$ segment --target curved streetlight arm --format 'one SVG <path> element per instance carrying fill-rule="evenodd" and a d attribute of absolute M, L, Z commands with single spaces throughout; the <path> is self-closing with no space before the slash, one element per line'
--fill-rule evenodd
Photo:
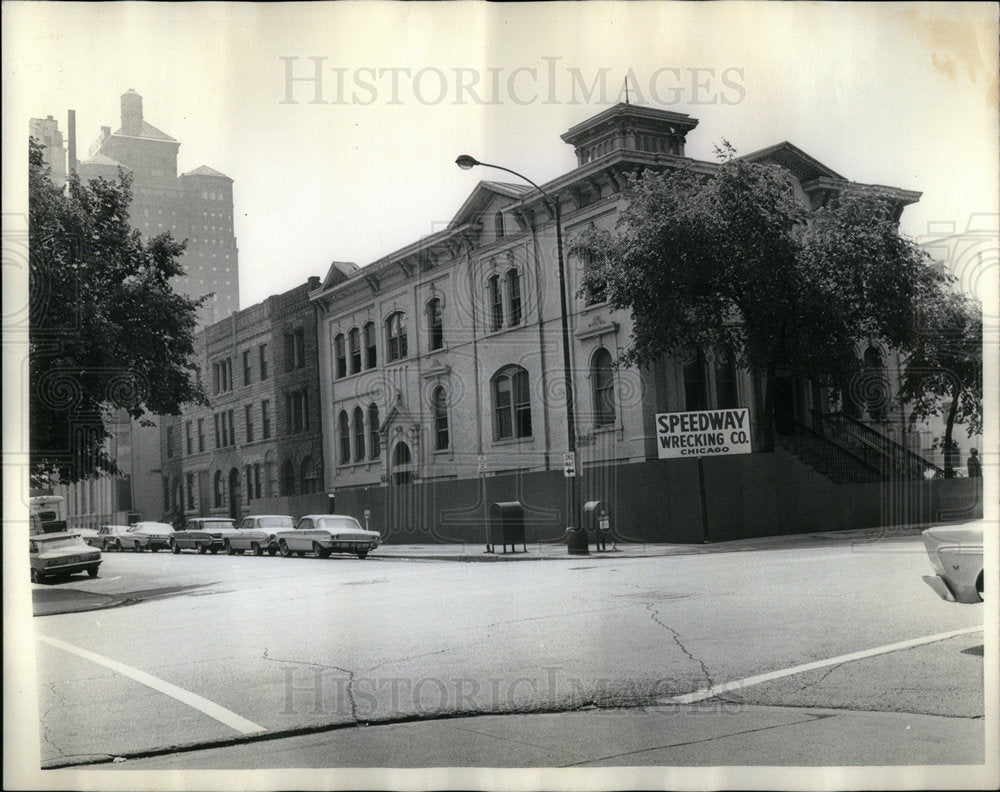
<path fill-rule="evenodd" d="M 520 173 L 506 167 L 479 161 L 468 155 L 462 155 L 456 161 L 460 168 L 467 169 L 476 166 L 488 167 L 506 172 L 515 176 L 526 182 L 537 190 L 546 200 L 551 206 L 554 213 L 558 214 L 560 210 L 558 201 L 540 186 L 529 178 Z"/>

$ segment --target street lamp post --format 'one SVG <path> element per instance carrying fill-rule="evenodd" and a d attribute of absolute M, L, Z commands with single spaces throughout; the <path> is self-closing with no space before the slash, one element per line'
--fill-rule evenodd
<path fill-rule="evenodd" d="M 510 173 L 531 185 L 543 196 L 554 216 L 556 228 L 563 362 L 568 444 L 568 452 L 573 461 L 573 475 L 567 477 L 567 493 L 568 501 L 567 520 L 570 524 L 568 528 L 568 553 L 573 554 L 589 554 L 587 538 L 584 529 L 576 530 L 579 516 L 576 471 L 576 434 L 574 394 L 570 357 L 570 339 L 562 232 L 560 201 L 551 195 L 534 182 L 523 175 L 505 167 L 481 162 L 468 155 L 460 155 L 455 162 L 462 169 L 467 170 L 477 166 L 487 167 Z"/>

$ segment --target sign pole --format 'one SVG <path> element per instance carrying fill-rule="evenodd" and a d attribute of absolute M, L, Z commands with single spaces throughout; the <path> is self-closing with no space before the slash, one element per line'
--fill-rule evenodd
<path fill-rule="evenodd" d="M 697 461 L 698 465 L 699 487 L 702 527 L 703 543 L 710 543 L 706 489 L 704 471 L 704 460 L 700 456 Z"/>

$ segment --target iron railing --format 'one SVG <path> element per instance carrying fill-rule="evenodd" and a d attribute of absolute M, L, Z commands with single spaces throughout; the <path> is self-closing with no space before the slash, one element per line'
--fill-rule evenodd
<path fill-rule="evenodd" d="M 884 470 L 877 464 L 791 416 L 785 415 L 780 417 L 793 432 L 782 437 L 783 442 L 792 446 L 789 450 L 819 471 L 839 483 L 870 483 L 881 482 L 887 478 Z"/>
<path fill-rule="evenodd" d="M 822 433 L 828 435 L 850 447 L 859 455 L 886 470 L 892 477 L 909 479 L 944 478 L 944 471 L 938 466 L 866 424 L 843 413 L 824 413 L 814 412 L 814 419 L 820 423 Z"/>

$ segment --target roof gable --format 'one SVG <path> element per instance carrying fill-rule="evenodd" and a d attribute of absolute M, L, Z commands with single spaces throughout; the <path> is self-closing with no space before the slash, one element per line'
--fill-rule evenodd
<path fill-rule="evenodd" d="M 534 190 L 531 186 L 501 182 L 489 181 L 480 181 L 449 224 L 448 228 L 452 229 L 465 224 L 476 222 L 485 210 L 499 197 L 506 199 L 505 203 L 512 203 Z"/>
<path fill-rule="evenodd" d="M 788 170 L 801 181 L 805 181 L 819 177 L 824 177 L 845 180 L 842 176 L 813 158 L 797 147 L 786 141 L 782 142 L 743 156 L 738 158 L 752 162 L 770 162 L 778 165 Z"/>

